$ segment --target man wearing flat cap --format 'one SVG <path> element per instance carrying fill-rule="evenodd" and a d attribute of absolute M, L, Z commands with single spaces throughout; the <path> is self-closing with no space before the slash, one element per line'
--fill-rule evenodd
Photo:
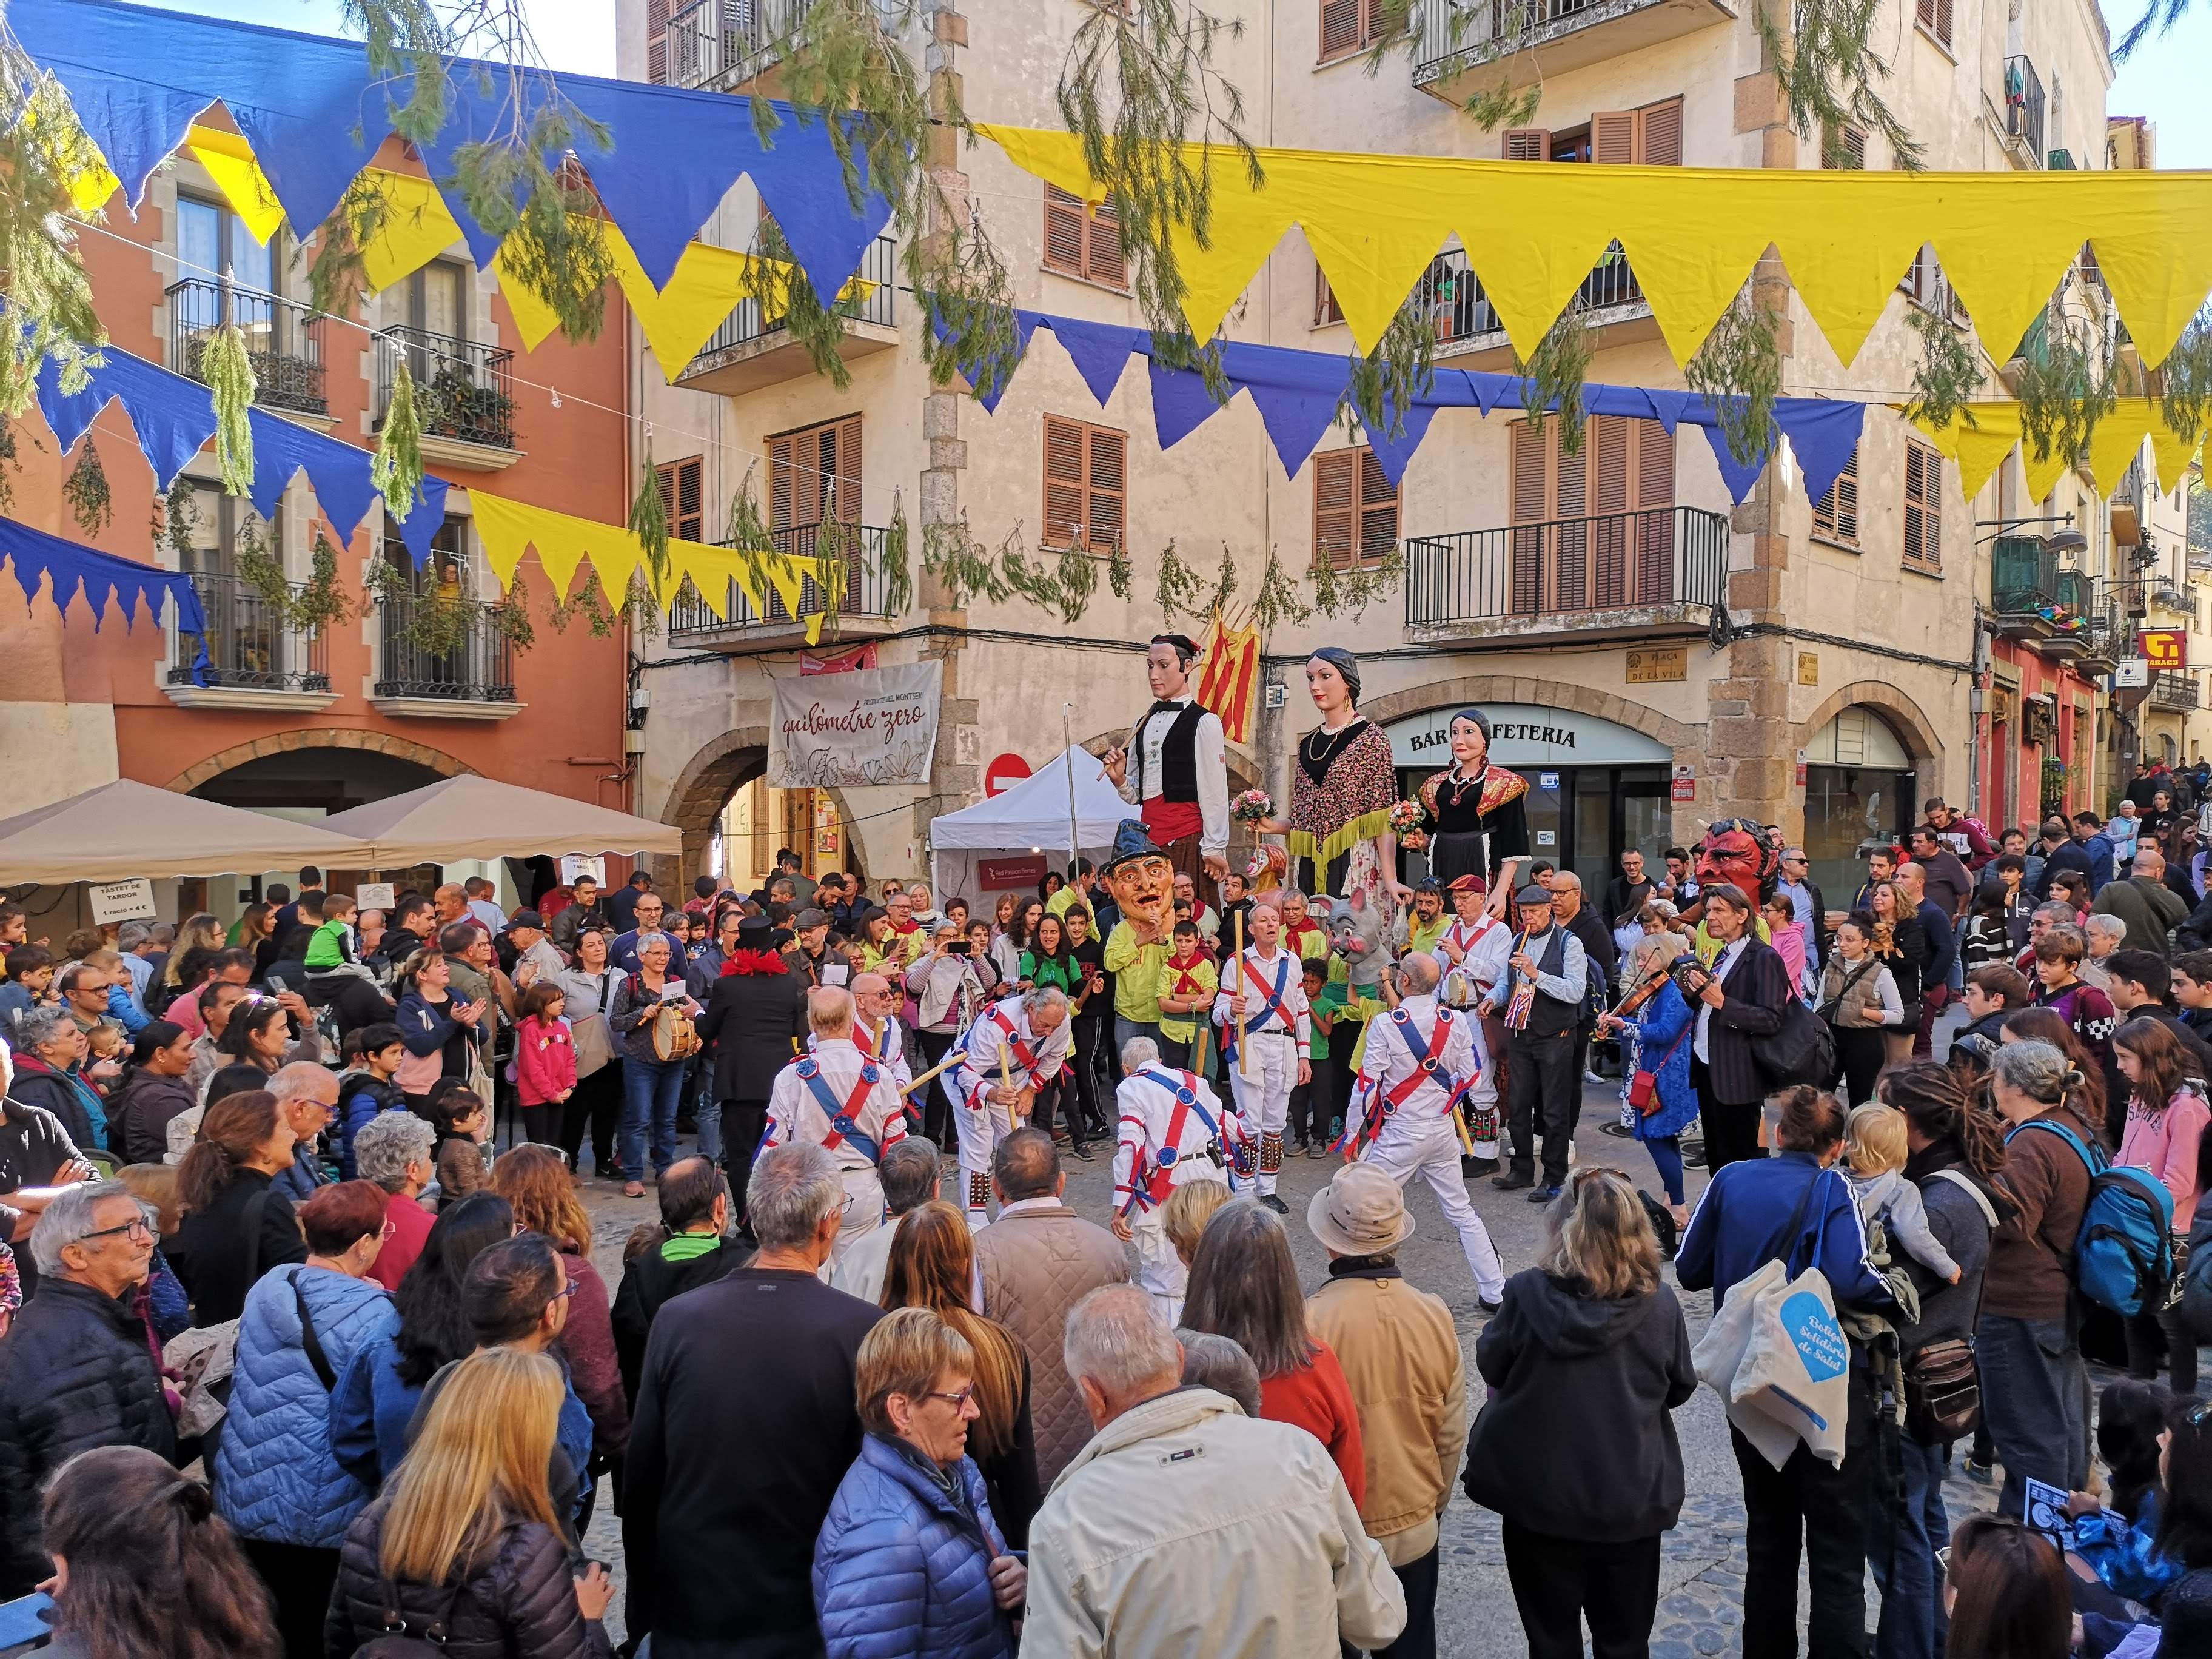
<path fill-rule="evenodd" d="M 1553 894 L 1545 887 L 1531 882 L 1516 895 L 1523 930 L 1509 959 L 1507 975 L 1492 993 L 1491 1006 L 1500 1012 L 1506 1030 L 1508 1109 L 1513 1158 L 1509 1170 L 1492 1179 L 1503 1189 L 1530 1188 L 1529 1202 L 1547 1202 L 1564 1185 L 1581 1080 L 1576 1066 L 1577 1031 L 1582 1017 L 1589 969 L 1586 951 L 1572 931 L 1553 919 Z M 1539 1133 L 1543 1139 L 1540 1180 L 1533 1163 Z"/>
<path fill-rule="evenodd" d="M 1226 876 L 1230 819 L 1224 732 L 1218 714 L 1198 705 L 1191 693 L 1190 672 L 1199 654 L 1197 646 L 1184 635 L 1155 635 L 1147 653 L 1147 678 L 1155 702 L 1133 728 L 1127 744 L 1109 752 L 1103 763 L 1124 800 L 1137 807 L 1152 842 L 1167 854 L 1177 872 L 1191 875 L 1204 907 L 1218 905 L 1217 882 Z"/>

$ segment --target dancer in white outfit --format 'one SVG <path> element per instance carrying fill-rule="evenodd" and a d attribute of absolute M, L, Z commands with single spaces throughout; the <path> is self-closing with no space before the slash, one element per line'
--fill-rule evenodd
<path fill-rule="evenodd" d="M 885 1203 L 877 1170 L 884 1151 L 906 1137 L 903 1101 L 888 1071 L 852 1042 L 854 1013 L 852 995 L 842 988 L 828 987 L 808 993 L 808 1017 L 814 1051 L 783 1067 L 774 1082 L 761 1152 L 791 1144 L 819 1144 L 836 1160 L 849 1200 L 832 1259 L 833 1267 L 855 1243 L 881 1224 Z"/>
<path fill-rule="evenodd" d="M 975 1020 L 960 1044 L 960 1059 L 940 1079 L 957 1128 L 960 1166 L 965 1177 L 967 1215 L 972 1228 L 987 1224 L 993 1154 L 999 1141 L 1029 1120 L 1037 1091 L 1059 1075 L 1066 1066 L 1073 1037 L 1067 999 L 1061 991 L 1049 988 L 988 1006 Z"/>
<path fill-rule="evenodd" d="M 1255 1176 L 1261 1202 L 1281 1215 L 1288 1207 L 1274 1193 L 1282 1160 L 1282 1139 L 1291 1089 L 1310 1083 L 1310 1020 L 1299 957 L 1279 945 L 1280 916 L 1272 902 L 1264 899 L 1254 904 L 1249 920 L 1254 939 L 1232 972 L 1224 972 L 1212 1017 L 1222 1029 L 1221 1048 L 1247 1144 L 1240 1152 L 1239 1174 Z"/>
<path fill-rule="evenodd" d="M 1474 1158 L 1481 1162 L 1472 1171 L 1463 1164 L 1462 1174 L 1493 1172 L 1499 1152 L 1500 1124 L 1497 1104 L 1500 1093 L 1499 1062 L 1503 1053 L 1503 1022 L 1498 1021 L 1485 1034 L 1480 1027 L 1485 1004 L 1495 987 L 1508 976 L 1513 928 L 1486 913 L 1486 889 L 1481 878 L 1470 872 L 1456 878 L 1449 890 L 1456 915 L 1431 952 L 1443 975 L 1437 1000 L 1453 1010 L 1465 1010 L 1478 1022 L 1483 1075 L 1462 1105 Z"/>
<path fill-rule="evenodd" d="M 1161 1211 L 1172 1190 L 1188 1182 L 1204 1180 L 1231 1184 L 1231 1154 L 1245 1138 L 1244 1126 L 1235 1115 L 1226 1112 L 1207 1083 L 1194 1074 L 1163 1065 L 1156 1042 L 1137 1036 L 1124 1045 L 1121 1057 L 1124 1078 L 1117 1088 L 1118 1127 L 1114 1167 L 1113 1232 L 1125 1242 L 1135 1241 L 1139 1254 L 1138 1282 L 1168 1308 L 1180 1307 L 1188 1275 L 1164 1229 Z"/>
<path fill-rule="evenodd" d="M 1492 1310 L 1502 1298 L 1505 1277 L 1486 1228 L 1468 1198 L 1460 1167 L 1461 1143 L 1452 1119 L 1464 1097 L 1474 1094 L 1489 1072 L 1475 1018 L 1440 1006 L 1435 997 L 1438 979 L 1434 958 L 1418 953 L 1407 956 L 1399 970 L 1405 994 L 1397 1009 L 1370 1022 L 1364 1058 L 1346 1118 L 1346 1156 L 1384 1170 L 1402 1187 L 1417 1175 L 1426 1179 L 1447 1220 L 1457 1231 L 1483 1306 Z"/>

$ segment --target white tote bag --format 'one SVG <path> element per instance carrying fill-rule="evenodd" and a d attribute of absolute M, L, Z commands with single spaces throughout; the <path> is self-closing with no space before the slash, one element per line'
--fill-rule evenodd
<path fill-rule="evenodd" d="M 1819 1268 L 1809 1268 L 1792 1281 L 1767 1283 L 1751 1301 L 1749 1343 L 1729 1390 L 1732 1407 L 1756 1411 L 1834 1467 L 1843 1461 L 1849 1398 L 1849 1345 L 1835 1314 L 1831 1288 Z M 1746 1431 L 1778 1469 L 1788 1460 L 1789 1449 L 1765 1443 Z"/>

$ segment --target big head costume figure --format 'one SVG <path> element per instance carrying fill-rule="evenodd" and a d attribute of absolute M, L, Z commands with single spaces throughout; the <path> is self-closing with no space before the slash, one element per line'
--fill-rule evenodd
<path fill-rule="evenodd" d="M 1218 715 L 1198 704 L 1192 695 L 1191 673 L 1199 649 L 1185 635 L 1155 635 L 1147 652 L 1147 681 L 1154 702 L 1133 727 L 1127 742 L 1104 757 L 1106 773 L 1126 802 L 1139 808 L 1146 832 L 1178 872 L 1189 874 L 1206 905 L 1218 904 L 1217 882 L 1228 874 L 1229 794 L 1225 762 L 1225 736 Z"/>
<path fill-rule="evenodd" d="M 1101 872 L 1124 921 L 1142 944 L 1164 943 L 1169 939 L 1173 921 L 1173 885 L 1176 870 L 1167 854 L 1152 842 L 1141 821 L 1129 819 L 1121 825 L 1111 855 Z"/>

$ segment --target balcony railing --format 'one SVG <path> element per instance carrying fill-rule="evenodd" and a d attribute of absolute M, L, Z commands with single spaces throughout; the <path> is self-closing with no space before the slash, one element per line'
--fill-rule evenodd
<path fill-rule="evenodd" d="M 878 238 L 866 252 L 858 277 L 871 285 L 865 295 L 852 300 L 844 310 L 847 319 L 890 327 L 896 325 L 895 304 L 898 276 L 895 240 L 890 237 Z M 756 297 L 742 300 L 694 358 L 694 368 L 709 362 L 720 354 L 787 330 L 787 321 L 780 308 L 773 318 L 766 315 L 763 302 Z"/>
<path fill-rule="evenodd" d="M 2196 709 L 2202 706 L 2201 682 L 2195 674 L 2181 671 L 2160 671 L 2152 677 L 2149 701 L 2155 706 L 2166 709 L 2185 711 Z"/>
<path fill-rule="evenodd" d="M 1433 260 L 1421 279 L 1419 291 L 1434 324 L 1440 344 L 1503 333 L 1504 327 L 1463 251 L 1449 250 Z M 1587 312 L 1644 302 L 1644 297 L 1632 266 L 1616 243 L 1577 290 L 1578 303 Z"/>
<path fill-rule="evenodd" d="M 1685 506 L 1564 520 L 1406 540 L 1407 624 L 1411 627 L 1677 605 L 1717 605 L 1723 600 L 1729 557 L 1729 520 L 1721 514 Z"/>
<path fill-rule="evenodd" d="M 1992 547 L 1991 609 L 2000 618 L 2032 616 L 2058 604 L 2060 569 L 2057 553 L 2033 538 L 2000 537 Z"/>
<path fill-rule="evenodd" d="M 840 617 L 882 619 L 890 617 L 888 578 L 884 563 L 884 529 L 832 523 L 830 535 L 845 551 L 844 589 L 836 611 Z M 793 627 L 796 623 L 781 597 L 769 588 L 764 609 L 755 605 L 734 580 L 725 597 L 723 615 L 718 617 L 687 583 L 672 605 L 668 621 L 671 639 L 720 633 L 733 629 Z M 820 525 L 772 531 L 772 543 L 779 553 L 812 559 L 821 553 Z M 799 607 L 802 616 L 826 607 L 826 597 L 811 574 L 803 579 Z"/>
<path fill-rule="evenodd" d="M 2024 55 L 2014 55 L 2005 59 L 2003 86 L 2008 137 L 2021 142 L 2039 167 L 2048 162 L 2045 146 L 2045 89 L 2030 59 Z"/>
<path fill-rule="evenodd" d="M 404 362 L 415 385 L 416 405 L 424 434 L 509 450 L 515 447 L 511 373 L 513 351 L 403 325 L 380 331 L 376 337 L 376 421 L 380 428 L 388 410 L 392 388 L 399 365 Z"/>
<path fill-rule="evenodd" d="M 196 635 L 172 629 L 168 684 L 242 690 L 328 693 L 331 689 L 327 669 L 326 641 L 319 630 L 295 629 L 260 590 L 236 575 L 193 572 L 190 579 L 208 623 L 205 635 Z M 294 593 L 302 592 L 304 585 L 293 585 Z"/>
<path fill-rule="evenodd" d="M 199 380 L 207 344 L 226 323 L 236 323 L 244 338 L 257 380 L 256 402 L 264 406 L 320 415 L 327 413 L 321 333 L 322 313 L 277 296 L 211 278 L 191 278 L 174 283 L 166 290 L 170 318 L 170 365 L 175 371 Z"/>
<path fill-rule="evenodd" d="M 670 84 L 694 89 L 723 91 L 740 86 L 770 66 L 769 49 L 805 14 L 805 0 L 698 0 L 671 15 L 665 32 L 665 78 Z"/>
<path fill-rule="evenodd" d="M 1416 82 L 1462 66 L 1479 64 L 1510 52 L 1537 46 L 1585 27 L 1636 12 L 1660 10 L 1665 0 L 1443 0 L 1422 9 L 1420 35 L 1415 56 Z"/>
<path fill-rule="evenodd" d="M 499 703 L 516 701 L 513 643 L 499 623 L 499 605 L 428 595 L 387 595 L 380 604 L 380 664 L 374 694 L 380 698 L 414 698 Z M 443 649 L 425 644 L 422 635 L 433 630 L 416 625 L 418 611 L 431 605 L 459 612 L 459 627 L 453 628 L 451 617 L 441 617 L 436 633 Z"/>

